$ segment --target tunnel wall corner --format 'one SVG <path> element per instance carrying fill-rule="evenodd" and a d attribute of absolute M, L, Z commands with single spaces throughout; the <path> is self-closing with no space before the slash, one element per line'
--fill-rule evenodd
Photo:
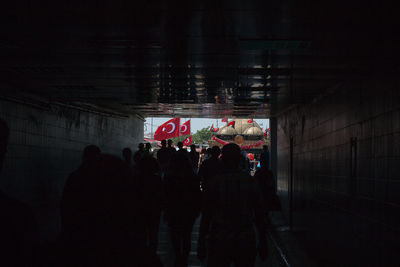
<path fill-rule="evenodd" d="M 98 145 L 103 152 L 120 156 L 123 148 L 130 147 L 134 152 L 139 142 L 143 142 L 143 131 L 144 121 L 136 116 L 124 117 L 98 112 L 91 111 L 63 105 L 40 105 L 0 99 L 0 118 L 6 121 L 10 129 L 10 135 L 6 158 L 3 169 L 0 175 L 0 189 L 7 195 L 29 205 L 33 210 L 39 229 L 41 241 L 55 240 L 60 229 L 59 204 L 65 182 L 70 173 L 80 165 L 83 148 L 90 144 Z"/>
<path fill-rule="evenodd" d="M 362 81 L 358 80 L 346 83 L 309 103 L 294 106 L 277 117 L 277 188 L 282 204 L 284 214 L 295 230 L 299 230 L 304 241 L 323 257 L 335 260 L 334 253 L 345 258 L 359 258 L 379 265 L 395 260 L 395 252 L 400 246 L 400 185 L 399 181 L 400 175 L 398 164 L 400 160 L 400 93 L 395 82 L 386 77 L 371 77 Z M 367 258 L 362 255 L 372 255 Z"/>

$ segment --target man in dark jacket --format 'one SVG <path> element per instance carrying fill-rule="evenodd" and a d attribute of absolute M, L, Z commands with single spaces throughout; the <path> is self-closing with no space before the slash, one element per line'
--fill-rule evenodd
<path fill-rule="evenodd" d="M 256 236 L 253 225 L 257 230 L 259 243 L 257 248 L 261 258 L 265 259 L 267 250 L 265 222 L 260 194 L 253 180 L 246 171 L 240 169 L 241 151 L 240 147 L 235 144 L 229 144 L 224 146 L 222 153 L 222 169 L 207 185 L 204 197 L 203 215 L 201 221 L 198 245 L 198 257 L 203 260 L 208 253 L 207 264 L 208 267 L 229 267 L 232 262 L 236 267 L 247 266 L 254 266 L 257 253 Z M 206 238 L 208 241 L 208 248 L 206 254 Z"/>
<path fill-rule="evenodd" d="M 158 149 L 157 155 L 157 159 L 161 169 L 162 174 L 164 174 L 169 163 L 171 156 L 171 151 L 167 148 L 167 144 L 166 140 L 162 140 L 161 143 L 161 147 L 159 151 Z"/>
<path fill-rule="evenodd" d="M 207 184 L 217 173 L 220 168 L 220 164 L 219 157 L 221 151 L 219 147 L 218 146 L 214 146 L 211 150 L 211 157 L 205 160 L 201 165 L 199 171 L 199 175 L 201 180 L 202 188 L 204 191 L 206 189 L 207 185 Z"/>

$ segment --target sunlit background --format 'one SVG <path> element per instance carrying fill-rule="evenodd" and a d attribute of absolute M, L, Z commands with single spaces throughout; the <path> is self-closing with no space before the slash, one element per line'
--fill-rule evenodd
<path fill-rule="evenodd" d="M 194 118 L 181 118 L 181 124 L 187 121 L 187 120 L 191 120 L 191 135 L 202 129 L 208 127 L 212 126 L 216 128 L 226 125 L 226 122 L 221 122 L 222 118 L 216 119 Z M 172 118 L 170 117 L 159 117 L 155 118 L 147 117 L 144 126 L 144 134 L 145 138 L 153 139 L 154 132 L 155 132 L 158 126 Z M 269 119 L 254 119 L 254 121 L 258 123 L 260 127 L 264 130 L 269 127 Z M 228 121 L 234 120 L 234 118 L 228 118 Z"/>

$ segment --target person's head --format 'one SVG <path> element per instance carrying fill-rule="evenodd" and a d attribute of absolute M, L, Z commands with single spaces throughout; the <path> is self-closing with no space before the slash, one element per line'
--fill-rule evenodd
<path fill-rule="evenodd" d="M 196 152 L 196 145 L 192 144 L 191 146 L 190 144 L 190 148 L 191 152 Z"/>
<path fill-rule="evenodd" d="M 82 158 L 83 162 L 92 162 L 96 160 L 100 156 L 101 152 L 99 147 L 95 145 L 89 145 L 84 148 L 84 149 Z"/>
<path fill-rule="evenodd" d="M 122 152 L 123 157 L 126 162 L 130 162 L 132 157 L 132 152 L 130 148 L 124 148 Z"/>
<path fill-rule="evenodd" d="M 145 147 L 147 150 L 151 150 L 152 147 L 150 143 L 146 143 L 145 146 Z"/>
<path fill-rule="evenodd" d="M 139 143 L 138 146 L 138 150 L 143 151 L 144 149 L 144 144 L 143 143 Z"/>
<path fill-rule="evenodd" d="M 211 156 L 215 158 L 218 158 L 221 152 L 221 149 L 217 146 L 213 146 L 211 149 Z"/>
<path fill-rule="evenodd" d="M 206 153 L 206 149 L 204 148 L 201 149 L 201 154 L 205 155 L 204 154 Z"/>
<path fill-rule="evenodd" d="M 161 143 L 162 147 L 166 147 L 167 142 L 166 141 L 165 139 L 161 141 Z"/>
<path fill-rule="evenodd" d="M 5 155 L 7 151 L 7 147 L 9 135 L 9 129 L 5 121 L 4 121 L 0 119 L 0 171 L 1 171 L 5 157 Z"/>
<path fill-rule="evenodd" d="M 267 145 L 263 145 L 263 149 L 264 151 L 268 151 L 268 146 Z"/>
<path fill-rule="evenodd" d="M 168 139 L 167 144 L 168 142 L 168 147 L 172 147 L 173 141 L 170 139 Z"/>
<path fill-rule="evenodd" d="M 211 155 L 211 150 L 213 150 L 209 147 L 208 149 L 207 147 L 206 154 Z"/>
<path fill-rule="evenodd" d="M 177 145 L 180 150 L 183 148 L 183 143 L 182 142 L 178 142 Z"/>
<path fill-rule="evenodd" d="M 232 143 L 225 145 L 222 149 L 222 155 L 221 157 L 222 163 L 230 169 L 235 169 L 239 168 L 240 162 L 242 156 L 241 154 L 241 150 L 239 146 L 233 143 Z"/>

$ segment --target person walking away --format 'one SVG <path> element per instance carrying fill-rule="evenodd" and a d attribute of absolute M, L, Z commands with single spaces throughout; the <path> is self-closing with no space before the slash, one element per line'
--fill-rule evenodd
<path fill-rule="evenodd" d="M 184 148 L 183 147 L 183 143 L 181 142 L 179 142 L 177 143 L 178 149 L 177 153 L 183 154 L 185 157 L 189 158 L 189 154 L 187 150 Z"/>
<path fill-rule="evenodd" d="M 206 160 L 211 157 L 211 152 L 212 148 L 210 147 L 209 146 L 206 150 L 205 157 L 204 155 L 204 160 Z"/>
<path fill-rule="evenodd" d="M 165 216 L 168 226 L 170 236 L 175 254 L 175 267 L 186 267 L 188 263 L 188 259 L 191 246 L 191 234 L 194 223 L 200 212 L 201 196 L 198 177 L 194 173 L 189 159 L 183 153 L 175 153 L 172 158 L 165 177 L 165 191 L 166 197 Z"/>
<path fill-rule="evenodd" d="M 146 143 L 145 145 L 145 149 L 144 150 L 145 154 L 152 156 L 152 147 L 150 143 Z"/>
<path fill-rule="evenodd" d="M 255 181 L 259 187 L 262 197 L 265 210 L 266 218 L 268 221 L 268 212 L 273 211 L 277 211 L 281 209 L 280 200 L 276 193 L 275 186 L 273 178 L 273 174 L 268 168 L 268 163 L 266 158 L 262 157 L 260 162 L 261 168 L 257 170 L 254 176 Z M 269 225 L 269 220 L 268 223 Z"/>
<path fill-rule="evenodd" d="M 168 146 L 167 147 L 170 152 L 171 157 L 172 155 L 173 154 L 177 151 L 176 150 L 173 146 L 173 141 L 170 139 L 169 138 L 167 142 Z"/>
<path fill-rule="evenodd" d="M 211 157 L 203 162 L 200 167 L 199 172 L 199 178 L 200 176 L 202 190 L 205 190 L 207 186 L 207 183 L 217 174 L 219 169 L 220 169 L 220 162 L 219 158 L 221 150 L 218 146 L 213 146 L 211 149 Z"/>
<path fill-rule="evenodd" d="M 75 186 L 70 185 L 65 188 L 61 203 L 62 211 L 61 215 L 64 239 L 66 243 L 64 260 L 68 266 L 115 266 L 119 267 L 128 266 L 160 266 L 155 254 L 150 252 L 145 245 L 138 232 L 142 230 L 143 225 L 140 219 L 140 200 L 131 183 L 131 174 L 129 168 L 120 158 L 109 155 L 99 155 L 84 167 L 73 174 L 75 179 Z"/>
<path fill-rule="evenodd" d="M 138 149 L 134 154 L 133 158 L 135 166 L 138 163 L 145 153 L 144 143 L 143 145 L 143 143 L 139 143 L 138 145 Z"/>
<path fill-rule="evenodd" d="M 170 158 L 171 154 L 169 149 L 167 148 L 167 144 L 166 140 L 162 140 L 161 143 L 161 147 L 158 151 L 157 154 L 157 158 L 159 165 L 161 169 L 161 175 L 163 176 L 169 163 Z"/>
<path fill-rule="evenodd" d="M 260 165 L 262 160 L 263 160 L 266 165 L 266 168 L 269 169 L 269 161 L 270 159 L 268 146 L 267 145 L 263 145 L 263 147 L 262 151 L 260 155 Z"/>
<path fill-rule="evenodd" d="M 207 267 L 229 267 L 232 262 L 235 267 L 245 267 L 254 266 L 257 253 L 257 246 L 255 228 L 257 229 L 259 242 L 258 249 L 261 259 L 266 259 L 267 249 L 265 222 L 262 204 L 261 196 L 250 175 L 245 170 L 240 169 L 241 151 L 240 147 L 235 144 L 228 144 L 223 147 L 221 160 L 222 164 L 220 172 L 210 181 L 204 194 L 204 205 L 202 211 L 202 215 L 198 245 L 198 255 L 199 259 L 204 260 L 207 256 Z"/>
<path fill-rule="evenodd" d="M 199 162 L 199 166 L 201 166 L 201 165 L 205 159 L 205 157 L 204 159 L 206 153 L 206 149 L 204 148 L 202 148 L 200 154 Z"/>
<path fill-rule="evenodd" d="M 199 154 L 196 150 L 196 145 L 192 144 L 190 147 L 189 157 L 191 161 L 193 170 L 196 174 L 198 173 L 199 165 L 198 166 L 199 158 Z"/>
<path fill-rule="evenodd" d="M 147 246 L 153 254 L 156 254 L 158 243 L 158 235 L 160 220 L 164 198 L 163 186 L 159 172 L 160 170 L 157 160 L 149 155 L 146 155 L 139 161 L 136 176 L 137 193 L 140 194 L 139 198 L 140 206 L 140 215 L 144 221 L 144 227 L 143 231 L 145 235 L 145 241 Z"/>

